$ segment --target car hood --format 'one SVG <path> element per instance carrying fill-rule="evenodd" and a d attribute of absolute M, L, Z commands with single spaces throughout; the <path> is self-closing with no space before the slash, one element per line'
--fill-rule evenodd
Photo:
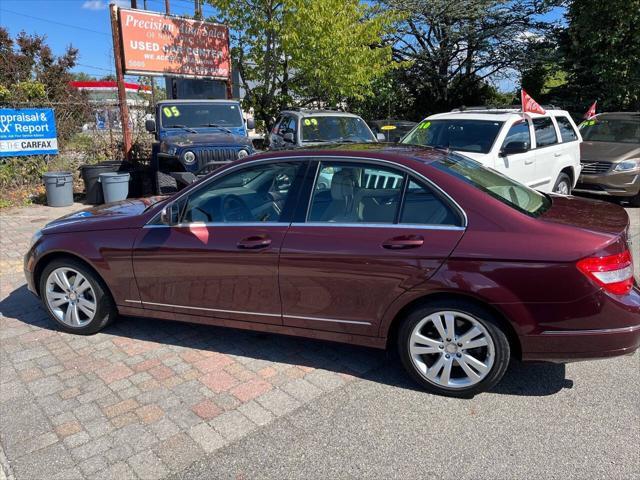
<path fill-rule="evenodd" d="M 620 161 L 632 158 L 636 158 L 640 156 L 640 145 L 636 144 L 617 143 L 609 142 L 599 142 L 583 141 L 581 145 L 581 160 L 588 161 L 600 161 L 611 162 Z"/>
<path fill-rule="evenodd" d="M 628 214 L 622 207 L 611 203 L 601 201 L 569 196 L 552 195 L 552 206 L 539 218 L 545 221 L 577 227 L 600 234 L 617 235 L 625 235 L 630 222 Z"/>
<path fill-rule="evenodd" d="M 157 196 L 141 199 L 130 199 L 92 207 L 63 216 L 47 224 L 42 230 L 43 234 L 73 232 L 93 230 L 106 230 L 128 228 L 135 228 L 143 225 L 146 217 L 142 215 L 150 207 L 168 198 L 163 196 Z"/>
<path fill-rule="evenodd" d="M 218 130 L 214 131 L 210 129 L 197 129 L 199 133 L 193 134 L 182 132 L 165 132 L 163 135 L 163 140 L 174 145 L 182 147 L 195 146 L 210 146 L 214 145 L 227 146 L 251 145 L 250 140 L 245 136 Z"/>

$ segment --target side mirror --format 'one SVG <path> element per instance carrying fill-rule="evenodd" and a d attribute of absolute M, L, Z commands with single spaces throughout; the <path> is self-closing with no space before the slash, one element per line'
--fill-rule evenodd
<path fill-rule="evenodd" d="M 387 140 L 386 135 L 383 133 L 378 133 L 377 132 L 376 137 L 379 142 L 386 142 Z"/>
<path fill-rule="evenodd" d="M 145 122 L 145 128 L 147 132 L 151 133 L 155 133 L 156 131 L 156 125 L 155 120 L 151 119 L 147 119 Z"/>
<path fill-rule="evenodd" d="M 248 118 L 250 119 L 246 119 L 246 126 L 248 130 L 252 130 L 255 129 L 255 120 L 252 118 Z"/>
<path fill-rule="evenodd" d="M 502 156 L 506 156 L 516 154 L 524 153 L 528 151 L 530 146 L 528 142 L 513 141 L 503 146 L 503 147 L 499 154 Z"/>
<path fill-rule="evenodd" d="M 292 132 L 288 132 L 283 135 L 283 140 L 286 142 L 291 143 L 295 143 L 295 140 L 294 135 Z"/>
<path fill-rule="evenodd" d="M 161 222 L 166 225 L 171 226 L 177 225 L 179 221 L 179 206 L 176 202 L 171 202 L 164 207 L 161 213 Z"/>

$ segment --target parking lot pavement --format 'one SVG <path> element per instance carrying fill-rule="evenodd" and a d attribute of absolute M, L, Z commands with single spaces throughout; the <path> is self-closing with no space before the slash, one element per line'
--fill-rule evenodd
<path fill-rule="evenodd" d="M 159 321 L 124 318 L 96 336 L 82 337 L 59 332 L 24 285 L 21 260 L 33 232 L 47 221 L 80 206 L 63 209 L 32 207 L 0 214 L 0 458 L 9 478 L 24 479 L 124 478 L 393 477 L 435 476 L 444 478 L 591 477 L 640 478 L 640 356 L 568 365 L 512 365 L 503 382 L 493 391 L 467 401 L 437 397 L 415 390 L 402 371 L 380 351 L 284 337 Z M 640 226 L 638 211 L 629 210 L 634 222 L 636 269 Z"/>

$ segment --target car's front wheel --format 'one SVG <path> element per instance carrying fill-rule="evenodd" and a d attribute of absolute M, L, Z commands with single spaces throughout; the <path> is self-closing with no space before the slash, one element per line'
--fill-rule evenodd
<path fill-rule="evenodd" d="M 446 396 L 461 397 L 469 397 L 487 390 L 500 381 L 507 369 L 510 358 L 510 346 L 506 336 L 490 313 L 475 305 L 459 301 L 438 301 L 427 306 L 414 310 L 401 325 L 398 337 L 399 352 L 403 365 L 410 375 L 423 387 L 430 392 Z"/>
<path fill-rule="evenodd" d="M 93 334 L 102 329 L 114 320 L 117 315 L 117 310 L 109 292 L 101 279 L 89 268 L 81 262 L 71 259 L 57 259 L 48 264 L 44 269 L 40 278 L 40 294 L 50 316 L 62 329 L 68 332 L 79 334 Z"/>

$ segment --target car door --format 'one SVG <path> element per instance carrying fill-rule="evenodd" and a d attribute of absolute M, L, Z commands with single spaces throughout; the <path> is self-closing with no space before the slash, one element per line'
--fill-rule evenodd
<path fill-rule="evenodd" d="M 536 154 L 532 147 L 531 136 L 531 126 L 528 119 L 522 119 L 512 124 L 509 128 L 500 148 L 498 158 L 495 165 L 495 169 L 508 176 L 522 183 L 530 186 L 536 182 L 536 169 L 535 160 Z M 517 144 L 521 144 L 526 147 L 521 153 L 508 153 L 508 147 Z"/>
<path fill-rule="evenodd" d="M 336 159 L 321 160 L 318 164 L 313 182 L 308 181 L 307 192 L 301 198 L 309 198 L 308 206 L 300 202 L 305 211 L 298 213 L 283 242 L 280 259 L 280 284 L 283 307 L 283 323 L 288 326 L 362 335 L 376 335 L 385 310 L 402 293 L 426 281 L 449 255 L 464 233 L 463 217 L 443 196 L 421 179 L 402 169 L 370 161 Z"/>
<path fill-rule="evenodd" d="M 146 309 L 166 311 L 185 316 L 189 314 L 264 323 L 281 324 L 281 306 L 278 282 L 278 253 L 289 224 L 288 221 L 297 196 L 295 192 L 305 166 L 304 162 L 260 161 L 236 168 L 177 198 L 173 203 L 177 220 L 175 225 L 169 226 L 156 219 L 144 228 L 136 241 L 133 252 L 133 266 L 140 295 L 140 303 Z"/>
<path fill-rule="evenodd" d="M 559 146 L 557 129 L 551 117 L 545 116 L 533 118 L 532 121 L 536 142 L 535 157 L 536 167 L 536 182 L 530 186 L 537 189 L 548 192 L 552 191 L 557 176 L 559 159 L 562 155 L 561 147 Z"/>

